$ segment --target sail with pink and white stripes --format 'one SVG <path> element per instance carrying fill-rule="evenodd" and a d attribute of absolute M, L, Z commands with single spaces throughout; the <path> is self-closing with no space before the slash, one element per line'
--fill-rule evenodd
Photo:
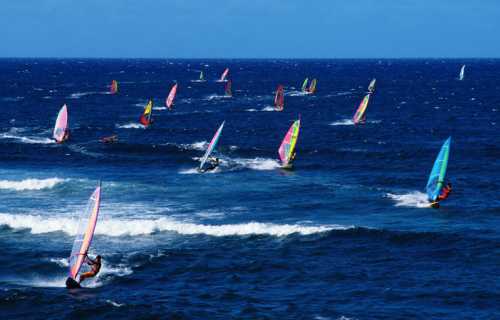
<path fill-rule="evenodd" d="M 171 89 L 169 94 L 166 100 L 166 105 L 168 109 L 172 109 L 172 106 L 175 98 L 178 85 L 179 84 L 175 84 Z"/>
<path fill-rule="evenodd" d="M 229 68 L 226 68 L 222 74 L 221 75 L 220 79 L 217 81 L 221 82 L 226 81 L 228 80 L 226 79 L 229 72 Z"/>
<path fill-rule="evenodd" d="M 58 114 L 55 125 L 53 133 L 53 138 L 59 143 L 63 142 L 66 138 L 67 137 L 68 125 L 68 113 L 66 104 L 64 104 L 61 108 Z"/>

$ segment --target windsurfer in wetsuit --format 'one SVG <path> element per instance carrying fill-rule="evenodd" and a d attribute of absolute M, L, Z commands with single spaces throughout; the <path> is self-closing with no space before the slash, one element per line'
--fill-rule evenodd
<path fill-rule="evenodd" d="M 94 261 L 87 256 L 86 255 L 86 260 L 87 264 L 91 267 L 91 270 L 80 275 L 79 283 L 81 283 L 84 279 L 95 277 L 99 272 L 101 268 L 101 256 L 97 255 Z"/>
<path fill-rule="evenodd" d="M 452 186 L 450 182 L 448 182 L 446 186 L 443 187 L 441 191 L 436 200 L 437 201 L 442 201 L 448 198 L 448 197 L 452 190 Z"/>

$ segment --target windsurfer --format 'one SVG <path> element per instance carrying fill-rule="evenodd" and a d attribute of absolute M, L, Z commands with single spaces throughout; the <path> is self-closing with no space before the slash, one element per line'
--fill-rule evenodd
<path fill-rule="evenodd" d="M 91 267 L 91 270 L 80 275 L 79 283 L 81 283 L 84 279 L 95 277 L 99 272 L 101 268 L 101 256 L 97 255 L 94 261 L 87 256 L 86 255 L 86 260 L 87 264 Z"/>
<path fill-rule="evenodd" d="M 439 195 L 437 199 L 437 201 L 442 201 L 448 198 L 448 197 L 452 190 L 452 186 L 450 182 L 448 182 L 446 186 L 443 187 L 440 194 Z"/>

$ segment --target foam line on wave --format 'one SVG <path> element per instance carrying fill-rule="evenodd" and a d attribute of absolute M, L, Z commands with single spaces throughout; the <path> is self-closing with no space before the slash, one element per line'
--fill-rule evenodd
<path fill-rule="evenodd" d="M 234 236 L 267 235 L 280 237 L 295 234 L 307 235 L 326 232 L 333 230 L 345 230 L 353 228 L 355 226 L 332 225 L 320 225 L 314 226 L 299 224 L 281 224 L 254 222 L 235 224 L 227 224 L 213 225 L 199 224 L 179 221 L 169 218 L 158 218 L 156 219 L 135 219 L 131 220 L 121 219 L 103 219 L 98 222 L 95 233 L 97 235 L 101 235 L 117 237 L 124 236 L 134 236 L 147 235 L 159 232 L 175 232 L 182 235 L 206 235 L 218 237 L 225 236 Z M 77 219 L 61 217 L 46 217 L 35 215 L 23 215 L 3 214 L 0 214 L 0 225 L 4 225 L 14 229 L 29 229 L 32 234 L 37 234 L 55 232 L 63 232 L 72 236 L 76 235 Z"/>

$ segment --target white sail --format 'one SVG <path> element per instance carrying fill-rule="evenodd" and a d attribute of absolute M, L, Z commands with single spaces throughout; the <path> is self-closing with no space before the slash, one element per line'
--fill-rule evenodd
<path fill-rule="evenodd" d="M 459 80 L 463 80 L 464 78 L 465 66 L 464 64 L 461 68 L 459 76 Z"/>

